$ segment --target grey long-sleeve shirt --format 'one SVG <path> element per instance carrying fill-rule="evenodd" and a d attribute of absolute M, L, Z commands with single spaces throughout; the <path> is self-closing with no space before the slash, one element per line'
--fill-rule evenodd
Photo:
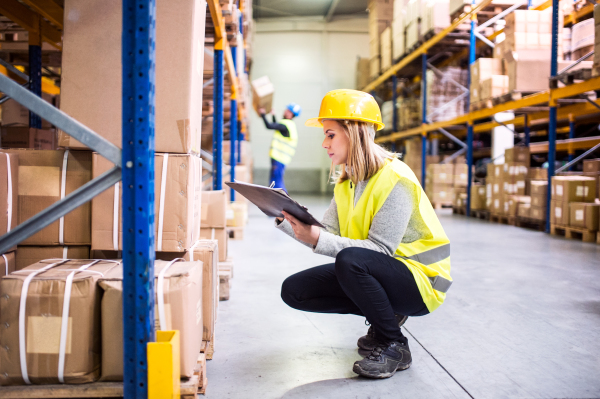
<path fill-rule="evenodd" d="M 340 236 L 340 229 L 336 203 L 334 198 L 321 221 L 326 229 L 321 229 L 320 236 L 317 244 L 314 248 L 310 245 L 298 240 L 312 249 L 316 253 L 328 256 L 334 257 L 343 249 L 349 247 L 361 247 L 377 251 L 392 256 L 401 242 L 408 243 L 412 242 L 431 234 L 427 228 L 418 210 L 418 202 L 417 187 L 409 181 L 400 179 L 380 209 L 374 217 L 366 240 L 356 240 Z M 276 227 L 296 239 L 291 225 L 286 221 L 279 223 L 275 220 Z M 355 205 L 359 200 L 369 180 L 358 183 L 355 188 Z"/>

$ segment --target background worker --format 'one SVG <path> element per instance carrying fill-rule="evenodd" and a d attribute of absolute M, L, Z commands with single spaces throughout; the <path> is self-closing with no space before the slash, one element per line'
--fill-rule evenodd
<path fill-rule="evenodd" d="M 298 138 L 296 126 L 292 118 L 300 116 L 301 108 L 298 104 L 290 103 L 286 107 L 282 118 L 278 123 L 273 112 L 271 112 L 272 116 L 272 123 L 267 120 L 264 108 L 258 109 L 267 129 L 275 131 L 272 139 L 270 152 L 271 164 L 270 183 L 275 182 L 274 187 L 286 190 L 284 179 L 285 168 L 295 154 Z"/>
<path fill-rule="evenodd" d="M 435 310 L 443 303 L 450 284 L 450 246 L 449 241 L 428 199 L 411 168 L 374 142 L 375 131 L 383 128 L 380 109 L 371 95 L 353 90 L 335 90 L 324 96 L 318 117 L 306 121 L 307 126 L 322 127 L 325 135 L 322 146 L 332 160 L 332 174 L 337 164 L 342 168 L 335 175 L 336 181 L 333 199 L 323 218 L 324 229 L 302 223 L 284 211 L 285 220 L 277 218 L 275 222 L 278 228 L 308 246 L 316 253 L 335 258 L 335 262 L 311 268 L 288 277 L 282 285 L 282 299 L 293 308 L 310 312 L 364 315 L 371 324 L 367 335 L 360 337 L 357 343 L 360 349 L 367 351 L 368 355 L 354 364 L 353 371 L 362 376 L 373 378 L 387 378 L 411 365 L 412 359 L 407 340 L 400 328 L 409 316 L 424 316 Z"/>

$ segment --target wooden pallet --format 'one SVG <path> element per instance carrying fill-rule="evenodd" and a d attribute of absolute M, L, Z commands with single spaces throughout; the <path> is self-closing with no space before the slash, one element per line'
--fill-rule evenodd
<path fill-rule="evenodd" d="M 485 99 L 487 100 L 483 100 L 470 104 L 470 110 L 471 112 L 483 109 L 487 109 L 492 108 L 494 104 L 492 99 Z"/>
<path fill-rule="evenodd" d="M 584 242 L 593 242 L 597 241 L 597 236 L 598 232 L 585 229 L 561 225 L 551 224 L 550 231 L 552 235 L 559 235 L 563 236 L 568 239 L 578 239 Z"/>
<path fill-rule="evenodd" d="M 516 221 L 516 217 L 515 216 L 511 216 L 496 214 L 490 213 L 489 218 L 490 221 L 492 222 L 509 225 L 514 226 Z"/>
<path fill-rule="evenodd" d="M 466 207 L 462 206 L 463 207 L 454 206 L 452 207 L 453 211 L 453 214 L 464 215 L 466 215 Z"/>
<path fill-rule="evenodd" d="M 227 231 L 230 239 L 237 240 L 243 240 L 244 236 L 244 227 L 227 227 Z"/>
<path fill-rule="evenodd" d="M 201 353 L 204 353 L 205 355 L 206 360 L 212 360 L 214 353 L 214 334 L 211 341 L 203 341 L 201 347 Z"/>
<path fill-rule="evenodd" d="M 570 85 L 584 80 L 588 80 L 592 78 L 592 68 L 584 69 L 579 69 L 571 71 L 566 72 L 565 74 L 560 77 L 560 81 L 566 85 Z M 554 87 L 554 88 L 558 87 L 558 82 L 557 84 L 558 79 L 555 78 L 551 79 L 551 83 Z"/>
<path fill-rule="evenodd" d="M 484 220 L 490 220 L 490 212 L 486 210 L 476 210 L 472 209 L 470 213 L 472 217 L 473 217 Z"/>
<path fill-rule="evenodd" d="M 521 100 L 522 98 L 535 93 L 535 92 L 512 91 L 512 92 L 507 93 L 497 97 L 491 99 L 493 105 L 497 105 L 507 103 L 507 102 Z"/>
<path fill-rule="evenodd" d="M 515 224 L 517 227 L 528 228 L 540 231 L 545 231 L 546 226 L 546 222 L 545 220 L 541 220 L 529 218 L 525 217 L 517 216 L 515 220 Z"/>
<path fill-rule="evenodd" d="M 21 398 L 25 399 L 34 398 L 116 398 L 123 397 L 123 382 L 95 382 L 96 383 L 66 385 L 66 384 L 7 386 L 0 387 L 0 398 L 6 399 Z M 193 377 L 185 380 L 181 380 L 180 387 L 180 394 L 182 399 L 195 399 L 198 394 L 205 394 L 207 385 L 206 358 L 205 354 L 200 353 Z"/>

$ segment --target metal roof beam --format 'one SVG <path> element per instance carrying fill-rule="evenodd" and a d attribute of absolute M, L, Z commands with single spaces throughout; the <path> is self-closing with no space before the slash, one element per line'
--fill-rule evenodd
<path fill-rule="evenodd" d="M 28 8 L 16 0 L 3 0 L 0 3 L 0 13 L 30 32 L 31 33 L 36 33 L 41 30 L 41 34 L 42 40 L 47 42 L 56 48 L 62 51 L 62 33 L 46 21 L 41 19 L 38 14 Z"/>
<path fill-rule="evenodd" d="M 326 22 L 330 22 L 332 19 L 336 9 L 339 3 L 339 0 L 332 0 L 332 1 L 325 18 Z"/>
<path fill-rule="evenodd" d="M 52 0 L 20 0 L 24 3 L 31 7 L 35 11 L 41 15 L 55 25 L 60 29 L 64 29 L 64 21 L 63 17 L 64 13 L 64 9 L 59 5 Z"/>

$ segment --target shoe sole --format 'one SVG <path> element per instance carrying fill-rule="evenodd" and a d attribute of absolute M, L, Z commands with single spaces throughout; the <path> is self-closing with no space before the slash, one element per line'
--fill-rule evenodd
<path fill-rule="evenodd" d="M 396 372 L 408 369 L 412 365 L 412 361 L 407 364 L 399 364 L 397 368 L 393 372 L 385 373 L 379 373 L 375 374 L 362 370 L 360 366 L 356 363 L 353 367 L 353 371 L 360 376 L 373 379 L 384 379 L 392 377 Z"/>

